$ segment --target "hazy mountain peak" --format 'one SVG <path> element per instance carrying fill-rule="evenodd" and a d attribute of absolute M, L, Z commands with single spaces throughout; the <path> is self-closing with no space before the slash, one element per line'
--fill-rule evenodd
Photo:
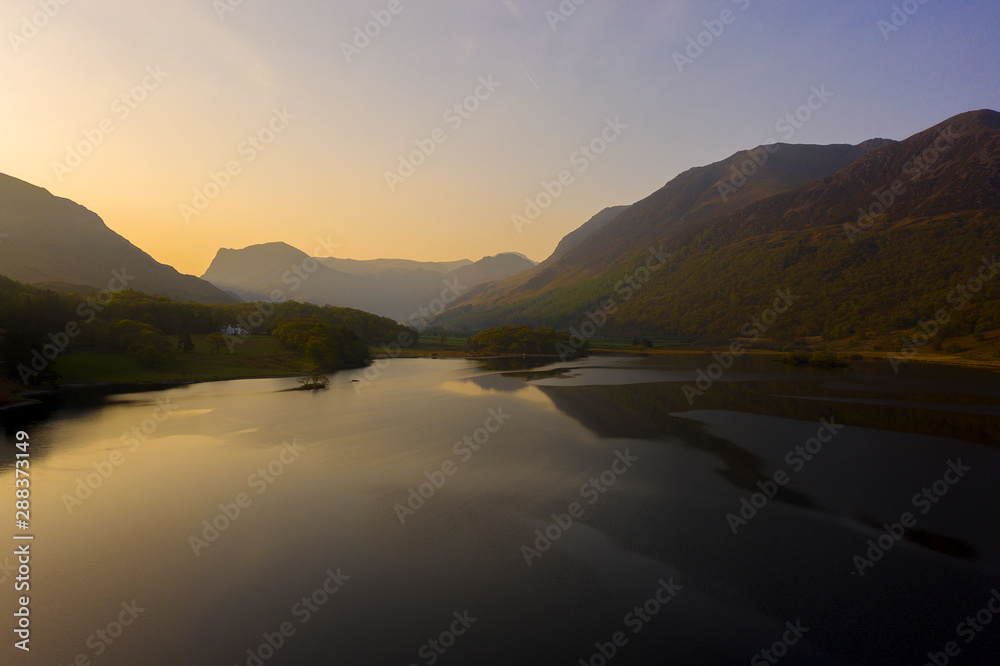
<path fill-rule="evenodd" d="M 243 249 L 220 249 L 203 277 L 219 287 L 249 300 L 270 300 L 276 291 L 291 299 L 326 305 L 355 308 L 405 321 L 415 312 L 428 307 L 453 285 L 471 288 L 487 281 L 501 279 L 533 267 L 535 263 L 518 253 L 503 253 L 474 262 L 466 260 L 455 262 L 424 262 L 390 259 L 360 261 L 334 258 L 313 259 L 303 252 L 283 242 L 273 242 L 249 246 Z"/>

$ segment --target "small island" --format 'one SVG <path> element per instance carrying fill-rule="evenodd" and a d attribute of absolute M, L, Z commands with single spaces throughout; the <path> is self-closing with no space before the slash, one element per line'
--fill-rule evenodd
<path fill-rule="evenodd" d="M 301 391 L 307 391 L 324 390 L 329 388 L 330 382 L 329 378 L 324 375 L 318 373 L 314 373 L 307 377 L 302 377 L 298 379 L 300 386 L 290 390 Z"/>

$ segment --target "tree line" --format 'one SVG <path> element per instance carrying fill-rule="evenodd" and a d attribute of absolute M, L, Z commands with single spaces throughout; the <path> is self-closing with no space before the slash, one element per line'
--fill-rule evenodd
<path fill-rule="evenodd" d="M 209 342 L 218 352 L 223 346 L 235 344 L 240 338 L 223 333 L 229 326 L 241 331 L 240 335 L 274 335 L 292 349 L 297 349 L 323 368 L 363 364 L 368 361 L 368 347 L 382 344 L 407 332 L 417 339 L 417 333 L 391 319 L 352 309 L 295 302 L 218 304 L 186 303 L 133 290 L 94 292 L 84 298 L 31 286 L 0 276 L 0 375 L 17 380 L 26 380 L 19 368 L 30 368 L 31 383 L 41 383 L 56 377 L 53 367 L 60 354 L 77 349 L 123 354 L 150 368 L 164 367 L 173 353 L 193 350 L 192 334 L 209 335 Z"/>

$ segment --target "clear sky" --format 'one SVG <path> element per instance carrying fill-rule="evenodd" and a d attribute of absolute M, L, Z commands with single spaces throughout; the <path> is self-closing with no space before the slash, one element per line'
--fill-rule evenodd
<path fill-rule="evenodd" d="M 323 238 L 339 257 L 450 260 L 516 251 L 542 261 L 561 238 L 606 206 L 637 202 L 681 172 L 776 138 L 796 143 L 855 143 L 874 137 L 901 139 L 963 111 L 1000 106 L 1000 1 L 678 0 L 613 2 L 598 0 L 169 0 L 4 0 L 0 7 L 4 40 L 0 47 L 0 171 L 40 186 L 98 212 L 109 226 L 160 260 L 188 273 L 202 274 L 219 248 L 282 240 L 313 254 Z M 511 220 L 563 173 L 567 184 L 532 223 L 517 228 Z M 797 127 L 775 125 L 824 87 L 831 95 Z M 411 173 L 399 163 L 419 147 L 430 153 Z M 593 147 L 603 155 L 576 153 L 603 135 Z"/>

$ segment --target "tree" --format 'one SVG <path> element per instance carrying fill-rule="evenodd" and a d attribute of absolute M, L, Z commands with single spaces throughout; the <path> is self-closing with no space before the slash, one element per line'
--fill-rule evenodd
<path fill-rule="evenodd" d="M 272 329 L 272 336 L 290 348 L 302 351 L 305 356 L 319 367 L 327 368 L 362 367 L 370 361 L 369 349 L 354 332 L 344 327 L 335 326 L 315 319 L 283 319 Z"/>
<path fill-rule="evenodd" d="M 471 353 L 480 355 L 533 354 L 561 355 L 560 350 L 571 346 L 571 335 L 567 332 L 545 328 L 533 329 L 527 326 L 505 326 L 481 331 L 467 342 L 467 348 Z M 575 350 L 580 351 L 587 347 L 575 346 Z"/>
<path fill-rule="evenodd" d="M 152 344 L 143 345 L 140 343 L 136 343 L 127 351 L 127 356 L 134 358 L 140 362 L 144 367 L 154 369 L 160 369 L 164 367 L 169 360 L 169 354 L 156 346 Z"/>
<path fill-rule="evenodd" d="M 217 354 L 222 346 L 226 344 L 226 338 L 221 332 L 213 332 L 207 335 L 206 341 L 215 348 L 214 349 Z"/>
<path fill-rule="evenodd" d="M 324 389 L 329 387 L 330 381 L 326 376 L 314 371 L 309 377 L 303 377 L 298 380 L 302 389 Z"/>
<path fill-rule="evenodd" d="M 190 335 L 186 330 L 185 330 L 178 334 L 177 350 L 187 354 L 196 348 Z"/>

